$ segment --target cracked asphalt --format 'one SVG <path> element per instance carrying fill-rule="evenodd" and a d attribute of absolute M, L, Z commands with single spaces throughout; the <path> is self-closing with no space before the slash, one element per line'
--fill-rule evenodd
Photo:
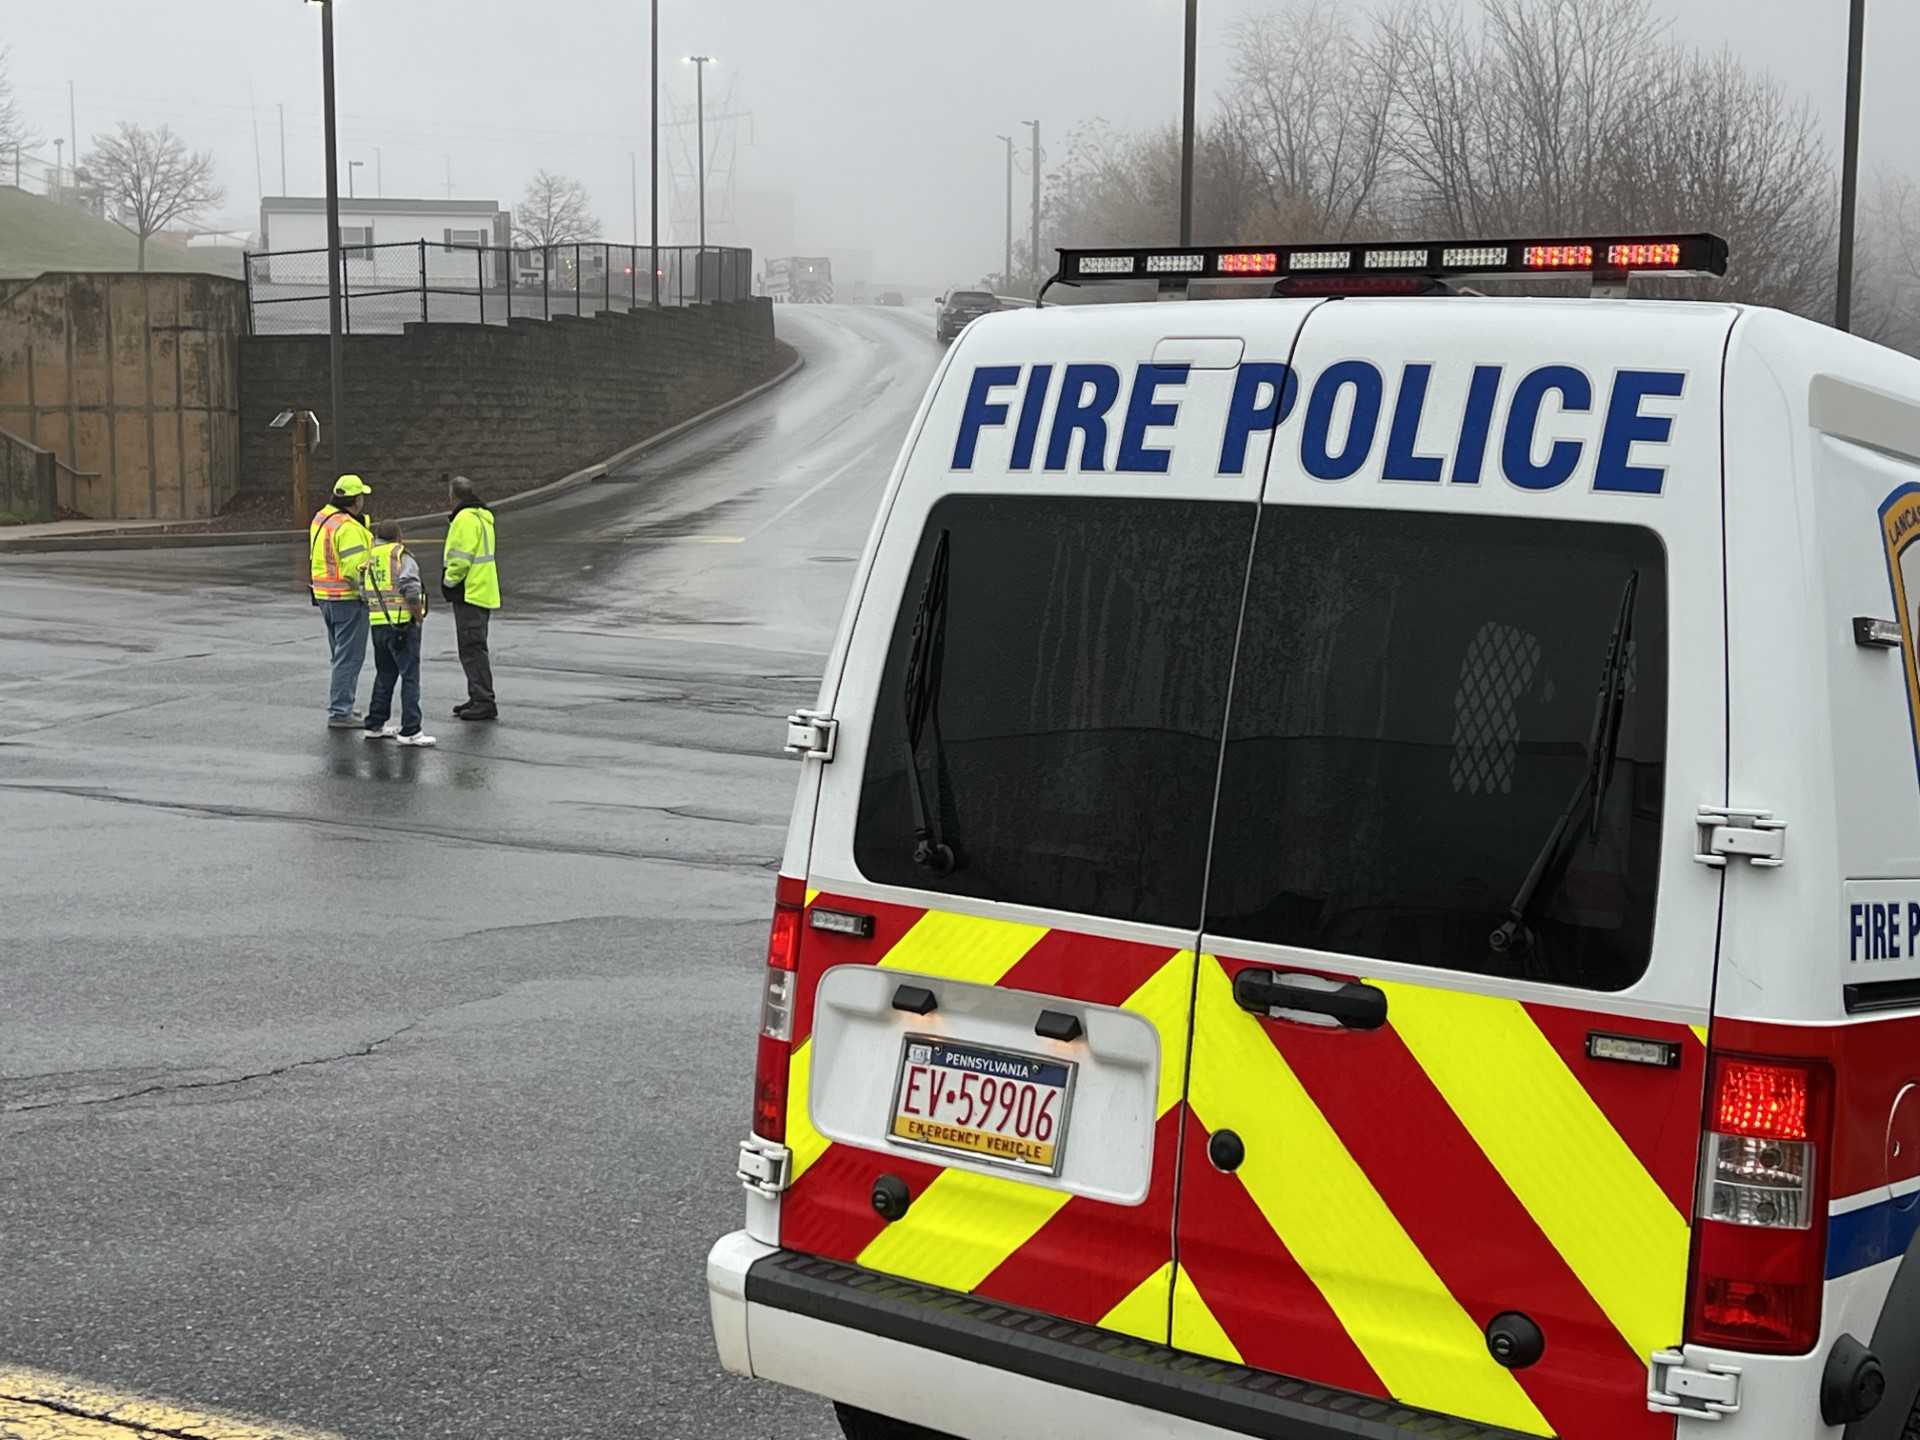
<path fill-rule="evenodd" d="M 0 1224 L 0 1361 L 328 1430 L 346 1437 L 825 1437 L 839 1433 L 818 1401 L 720 1374 L 707 1331 L 701 1261 L 712 1238 L 740 1223 L 733 1159 L 748 1107 L 761 950 L 795 771 L 779 750 L 784 712 L 809 701 L 885 476 L 939 353 L 923 316 L 844 307 L 782 310 L 779 328 L 809 364 L 772 394 L 554 504 L 500 519 L 504 611 L 493 641 L 504 722 L 467 728 L 446 714 L 463 692 L 448 619 L 429 620 L 423 690 L 437 750 L 402 750 L 323 728 L 325 647 L 296 546 L 0 556 Z"/>

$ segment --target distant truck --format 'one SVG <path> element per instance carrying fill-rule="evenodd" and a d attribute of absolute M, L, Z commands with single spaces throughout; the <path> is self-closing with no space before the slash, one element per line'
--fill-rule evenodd
<path fill-rule="evenodd" d="M 833 303 L 835 297 L 830 260 L 824 257 L 787 257 L 766 260 L 764 275 L 764 293 L 777 303 L 818 304 Z"/>

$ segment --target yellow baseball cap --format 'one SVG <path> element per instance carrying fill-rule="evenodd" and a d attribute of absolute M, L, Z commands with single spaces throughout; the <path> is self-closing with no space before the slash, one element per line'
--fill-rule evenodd
<path fill-rule="evenodd" d="M 372 494 L 372 488 L 365 483 L 360 476 L 353 474 L 339 476 L 332 493 L 337 497 L 346 498 Z"/>

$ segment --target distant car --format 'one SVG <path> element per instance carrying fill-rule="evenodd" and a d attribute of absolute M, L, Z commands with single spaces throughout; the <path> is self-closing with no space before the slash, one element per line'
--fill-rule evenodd
<path fill-rule="evenodd" d="M 891 307 L 902 307 L 906 302 L 901 292 L 893 290 L 882 291 L 877 302 L 882 306 Z"/>
<path fill-rule="evenodd" d="M 951 342 L 970 321 L 982 315 L 994 312 L 999 307 L 994 294 L 981 290 L 953 290 L 938 306 L 936 325 L 937 337 L 943 342 Z"/>

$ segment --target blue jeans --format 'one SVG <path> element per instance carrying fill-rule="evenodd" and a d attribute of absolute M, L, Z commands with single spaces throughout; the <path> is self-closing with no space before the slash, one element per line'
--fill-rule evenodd
<path fill-rule="evenodd" d="M 398 680 L 401 700 L 401 734 L 409 735 L 419 734 L 422 724 L 420 689 L 421 625 L 417 622 L 403 625 L 382 624 L 371 628 L 376 676 L 365 723 L 367 730 L 379 730 L 390 718 L 394 688 Z"/>
<path fill-rule="evenodd" d="M 351 719 L 359 675 L 364 662 L 369 632 L 368 613 L 365 603 L 356 598 L 352 600 L 327 600 L 320 603 L 330 649 L 331 673 L 328 707 L 329 719 Z"/>

